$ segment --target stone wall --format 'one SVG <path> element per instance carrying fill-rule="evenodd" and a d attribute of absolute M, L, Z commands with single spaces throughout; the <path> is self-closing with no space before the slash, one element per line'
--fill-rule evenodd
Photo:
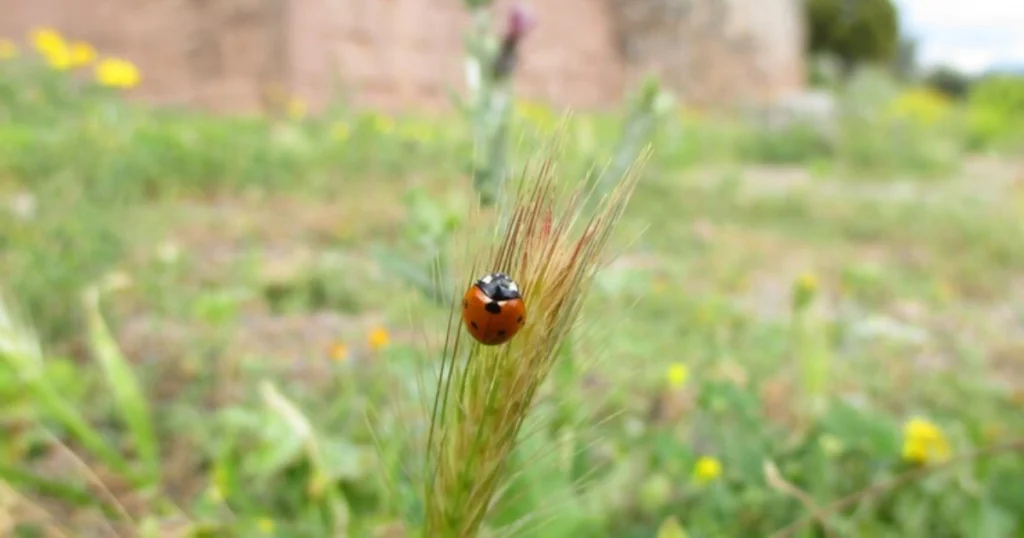
<path fill-rule="evenodd" d="M 626 1 L 606 0 L 617 24 L 618 36 L 625 65 L 630 66 L 630 73 L 651 71 L 656 73 L 691 104 L 704 105 L 752 103 L 776 100 L 802 88 L 804 83 L 804 31 L 802 19 L 802 0 L 634 0 Z"/>
<path fill-rule="evenodd" d="M 223 111 L 251 110 L 264 106 L 273 95 L 293 93 L 318 108 L 336 91 L 341 91 L 353 104 L 387 109 L 447 107 L 446 87 L 462 89 L 462 32 L 468 22 L 459 0 L 73 0 L 0 0 L 0 37 L 22 37 L 35 25 L 52 25 L 71 38 L 92 41 L 101 51 L 126 57 L 138 64 L 145 78 L 137 96 L 155 102 L 192 105 Z M 634 79 L 650 69 L 660 74 L 686 101 L 706 105 L 731 104 L 745 100 L 774 99 L 803 86 L 802 32 L 797 0 L 533 0 L 528 3 L 540 22 L 525 44 L 517 86 L 522 97 L 581 108 L 614 106 Z M 510 2 L 498 1 L 495 14 L 502 15 Z"/>

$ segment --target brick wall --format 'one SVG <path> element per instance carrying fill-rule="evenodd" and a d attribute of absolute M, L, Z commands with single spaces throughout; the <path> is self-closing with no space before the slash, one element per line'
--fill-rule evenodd
<path fill-rule="evenodd" d="M 34 25 L 54 26 L 71 38 L 88 40 L 104 52 L 125 56 L 138 64 L 145 78 L 138 97 L 157 102 L 187 104 L 224 111 L 252 110 L 263 105 L 274 88 L 303 97 L 315 109 L 338 88 L 356 105 L 389 109 L 446 107 L 446 86 L 462 89 L 462 32 L 468 22 L 459 0 L 91 0 L 0 0 L 0 36 L 21 37 Z M 703 104 L 730 104 L 740 100 L 773 98 L 801 88 L 803 80 L 802 38 L 797 0 L 532 0 L 529 4 L 540 22 L 525 44 L 517 86 L 523 97 L 582 108 L 615 105 L 633 80 L 647 70 L 656 71 L 688 101 Z M 499 0 L 494 13 L 501 15 L 510 2 Z"/>

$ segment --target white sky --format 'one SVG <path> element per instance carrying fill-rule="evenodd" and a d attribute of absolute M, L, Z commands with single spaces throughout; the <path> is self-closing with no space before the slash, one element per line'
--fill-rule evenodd
<path fill-rule="evenodd" d="M 900 9 L 901 23 L 906 33 L 919 38 L 918 55 L 920 63 L 925 66 L 944 64 L 972 73 L 977 73 L 997 64 L 1024 65 L 1024 0 L 894 0 Z"/>

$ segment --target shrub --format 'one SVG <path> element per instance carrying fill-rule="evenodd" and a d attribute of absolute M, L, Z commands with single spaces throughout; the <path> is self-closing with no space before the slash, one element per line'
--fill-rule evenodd
<path fill-rule="evenodd" d="M 961 99 L 966 98 L 971 88 L 971 77 L 952 68 L 943 66 L 932 70 L 924 78 L 924 83 L 928 86 L 954 99 Z"/>
<path fill-rule="evenodd" d="M 807 0 L 805 15 L 808 23 L 810 52 L 818 54 L 829 53 L 837 56 L 848 70 L 862 63 L 888 63 L 894 59 L 898 50 L 900 37 L 897 10 L 891 0 Z"/>
<path fill-rule="evenodd" d="M 986 77 L 974 84 L 968 96 L 969 144 L 972 149 L 977 149 L 995 146 L 1016 145 L 1024 141 L 1024 77 L 1008 75 Z"/>

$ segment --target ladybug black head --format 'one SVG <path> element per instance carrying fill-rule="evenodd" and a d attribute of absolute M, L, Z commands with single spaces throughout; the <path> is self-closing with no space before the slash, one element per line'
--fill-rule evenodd
<path fill-rule="evenodd" d="M 491 273 L 479 279 L 475 285 L 482 290 L 485 295 L 495 301 L 502 301 L 520 298 L 520 292 L 517 283 L 503 273 Z"/>

